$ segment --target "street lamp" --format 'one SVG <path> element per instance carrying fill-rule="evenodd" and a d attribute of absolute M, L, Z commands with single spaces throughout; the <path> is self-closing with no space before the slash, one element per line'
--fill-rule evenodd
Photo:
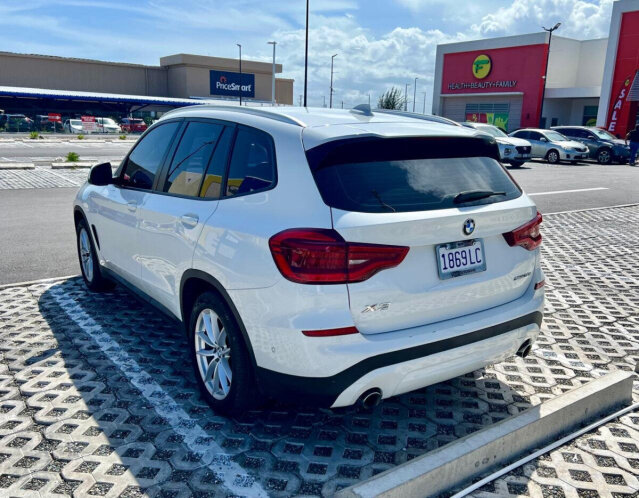
<path fill-rule="evenodd" d="M 407 83 L 405 85 L 405 95 L 404 110 L 405 112 L 407 111 L 408 95 L 407 96 L 408 87 L 411 85 Z"/>
<path fill-rule="evenodd" d="M 304 88 L 304 107 L 307 107 L 307 94 L 308 72 L 308 44 L 309 12 L 309 0 L 306 0 L 306 30 L 305 53 L 305 65 Z"/>
<path fill-rule="evenodd" d="M 423 102 L 423 114 L 425 114 L 426 104 L 426 92 L 423 92 L 424 101 Z"/>
<path fill-rule="evenodd" d="M 276 46 L 277 42 L 273 41 L 270 41 L 266 43 L 268 44 L 272 44 L 273 46 L 273 53 L 272 74 L 272 103 L 274 106 L 276 102 L 275 97 L 275 88 L 276 80 L 275 82 L 276 62 L 275 64 L 276 56 Z"/>
<path fill-rule="evenodd" d="M 561 26 L 561 22 L 557 22 L 552 28 L 548 28 L 542 27 L 545 31 L 549 33 L 548 51 L 547 56 L 544 76 L 543 77 L 544 82 L 543 83 L 541 106 L 539 120 L 539 128 L 543 128 L 542 124 L 543 120 L 543 111 L 545 95 L 547 79 L 548 64 L 549 62 L 550 48 L 552 37 L 553 32 Z"/>
<path fill-rule="evenodd" d="M 240 76 L 239 81 L 240 79 L 239 92 L 239 104 L 241 107 L 242 103 L 242 54 L 241 50 L 242 48 L 241 44 L 236 44 L 239 48 L 239 72 Z"/>
<path fill-rule="evenodd" d="M 333 92 L 334 92 L 333 87 L 333 77 L 334 71 L 333 73 L 334 63 L 334 58 L 339 54 L 335 54 L 331 56 L 331 74 L 330 89 L 329 104 L 329 108 L 332 108 Z"/>
<path fill-rule="evenodd" d="M 413 107 L 412 111 L 413 113 L 415 112 L 416 94 L 416 87 L 418 78 L 416 77 L 415 76 L 414 83 L 414 90 Z"/>

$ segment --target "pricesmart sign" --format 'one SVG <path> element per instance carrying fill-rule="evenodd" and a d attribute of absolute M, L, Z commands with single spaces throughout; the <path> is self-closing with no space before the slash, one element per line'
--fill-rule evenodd
<path fill-rule="evenodd" d="M 210 70 L 210 94 L 213 95 L 240 97 L 240 92 L 242 97 L 255 98 L 255 74 L 243 73 Z"/>

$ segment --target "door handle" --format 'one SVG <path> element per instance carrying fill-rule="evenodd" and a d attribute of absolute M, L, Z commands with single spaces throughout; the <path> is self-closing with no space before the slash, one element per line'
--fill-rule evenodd
<path fill-rule="evenodd" d="M 138 205 L 137 202 L 133 201 L 128 201 L 127 203 L 127 207 L 129 211 L 134 211 L 136 210 Z"/>
<path fill-rule="evenodd" d="M 180 220 L 183 225 L 189 228 L 193 228 L 197 225 L 199 221 L 199 217 L 197 215 L 191 214 L 186 214 L 182 216 L 181 216 Z"/>

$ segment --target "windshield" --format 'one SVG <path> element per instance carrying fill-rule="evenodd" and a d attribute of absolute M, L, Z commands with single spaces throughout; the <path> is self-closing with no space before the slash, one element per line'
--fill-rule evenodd
<path fill-rule="evenodd" d="M 115 125 L 115 123 L 113 119 L 109 118 L 102 118 L 103 125 Z"/>
<path fill-rule="evenodd" d="M 495 126 L 487 125 L 477 125 L 476 128 L 477 130 L 488 134 L 496 138 L 508 137 L 504 132 Z"/>
<path fill-rule="evenodd" d="M 554 131 L 550 131 L 546 130 L 545 132 L 544 130 L 544 135 L 551 141 L 555 142 L 560 141 L 565 141 L 569 140 L 567 137 L 559 133 Z"/>
<path fill-rule="evenodd" d="M 459 194 L 480 191 L 493 192 L 501 194 L 463 201 L 465 205 L 483 205 L 506 201 L 519 197 L 521 192 L 496 159 L 496 146 L 487 139 L 469 138 L 417 138 L 346 140 L 325 144 L 306 152 L 319 191 L 325 203 L 331 207 L 347 211 L 375 213 L 425 211 L 459 207 Z"/>
<path fill-rule="evenodd" d="M 81 120 L 70 120 L 70 124 L 74 126 L 81 126 Z"/>
<path fill-rule="evenodd" d="M 607 131 L 606 130 L 602 130 L 598 128 L 590 128 L 588 129 L 598 137 L 607 140 L 616 140 L 616 137 Z"/>

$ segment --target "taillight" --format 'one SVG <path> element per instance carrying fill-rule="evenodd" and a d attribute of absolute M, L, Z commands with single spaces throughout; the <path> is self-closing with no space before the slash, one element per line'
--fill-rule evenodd
<path fill-rule="evenodd" d="M 520 246 L 530 251 L 538 247 L 542 242 L 542 236 L 540 232 L 540 225 L 542 222 L 542 216 L 538 211 L 536 215 L 532 220 L 518 228 L 510 232 L 502 234 L 510 247 L 516 246 Z"/>
<path fill-rule="evenodd" d="M 407 247 L 346 242 L 339 233 L 331 229 L 290 229 L 276 234 L 268 241 L 275 263 L 284 277 L 296 283 L 313 284 L 333 284 L 361 282 L 369 278 L 379 271 L 397 266 L 402 262 L 409 250 Z"/>

